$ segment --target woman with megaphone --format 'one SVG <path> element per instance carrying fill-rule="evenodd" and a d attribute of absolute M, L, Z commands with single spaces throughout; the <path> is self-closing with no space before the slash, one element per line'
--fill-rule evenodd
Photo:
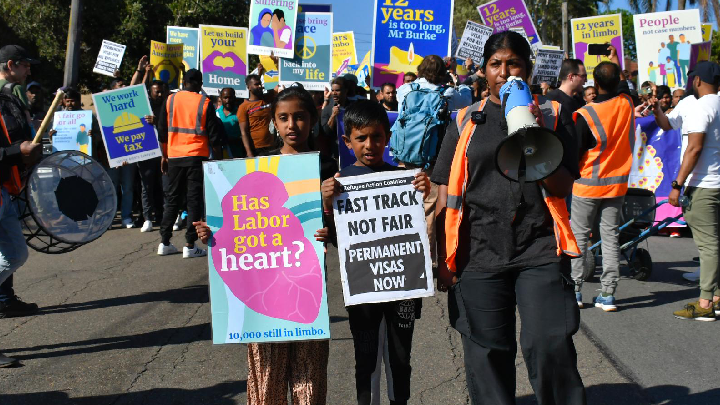
<path fill-rule="evenodd" d="M 579 329 L 579 313 L 570 276 L 570 257 L 580 256 L 570 228 L 565 199 L 579 175 L 573 121 L 558 103 L 530 95 L 527 83 L 532 71 L 531 48 L 522 35 L 509 31 L 492 35 L 485 43 L 483 69 L 491 96 L 459 112 L 455 122 L 448 126 L 431 180 L 440 186 L 437 208 L 438 256 L 438 290 L 448 291 L 450 322 L 462 335 L 467 382 L 472 403 L 515 404 L 516 307 L 522 323 L 520 341 L 531 384 L 540 404 L 586 404 L 585 390 L 577 368 L 577 356 L 572 337 Z"/>

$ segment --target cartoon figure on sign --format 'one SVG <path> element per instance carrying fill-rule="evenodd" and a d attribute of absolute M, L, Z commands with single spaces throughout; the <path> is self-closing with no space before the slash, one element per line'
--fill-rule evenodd
<path fill-rule="evenodd" d="M 292 49 L 293 42 L 292 37 L 292 28 L 285 24 L 284 10 L 274 9 L 271 22 L 274 33 L 275 48 Z"/>
<path fill-rule="evenodd" d="M 76 143 L 79 151 L 84 152 L 82 153 L 88 154 L 88 150 L 89 138 L 86 128 L 85 124 L 80 124 L 79 130 L 76 136 Z"/>
<path fill-rule="evenodd" d="M 284 183 L 272 173 L 256 171 L 242 177 L 222 199 L 223 225 L 216 234 L 212 254 L 215 269 L 233 294 L 249 308 L 258 313 L 273 318 L 308 324 L 313 323 L 318 316 L 323 296 L 323 279 L 318 257 L 311 243 L 305 236 L 301 221 L 284 205 L 289 197 Z"/>
<path fill-rule="evenodd" d="M 266 8 L 260 12 L 258 19 L 258 24 L 251 29 L 250 34 L 250 45 L 274 47 L 274 36 L 274 31 L 270 26 L 272 21 L 273 15 L 270 9 Z"/>

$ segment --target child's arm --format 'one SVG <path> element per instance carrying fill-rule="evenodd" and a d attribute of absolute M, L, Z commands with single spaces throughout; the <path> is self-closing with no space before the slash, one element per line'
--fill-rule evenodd
<path fill-rule="evenodd" d="M 334 197 L 340 194 L 342 190 L 342 186 L 336 179 L 341 173 L 336 173 L 334 177 L 329 178 L 322 182 L 321 189 L 323 205 L 323 210 L 326 215 L 332 216 L 333 210 L 332 203 Z"/>
<path fill-rule="evenodd" d="M 430 182 L 428 177 L 425 172 L 420 172 L 415 174 L 415 178 L 412 183 L 415 189 L 423 193 L 424 198 L 428 197 L 430 190 Z"/>
<path fill-rule="evenodd" d="M 323 227 L 325 228 L 318 229 L 314 235 L 317 241 L 322 242 L 330 242 L 329 238 L 330 234 L 329 229 L 328 227 Z"/>
<path fill-rule="evenodd" d="M 192 225 L 195 226 L 198 237 L 203 244 L 207 244 L 208 241 L 212 235 L 212 232 L 206 222 L 202 221 L 192 222 Z"/>

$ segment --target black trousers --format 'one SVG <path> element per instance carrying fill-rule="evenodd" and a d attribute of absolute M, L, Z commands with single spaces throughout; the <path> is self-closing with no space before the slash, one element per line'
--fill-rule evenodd
<path fill-rule="evenodd" d="M 161 179 L 160 162 L 160 157 L 138 162 L 137 165 L 142 187 L 141 191 L 143 216 L 146 221 L 151 221 L 162 217 L 164 203 L 163 199 L 158 200 L 157 196 L 162 194 L 158 193 L 158 187 L 162 187 Z"/>
<path fill-rule="evenodd" d="M 462 335 L 467 384 L 472 404 L 503 405 L 515 404 L 516 382 L 516 305 L 521 319 L 520 342 L 530 381 L 539 405 L 586 405 L 585 389 L 577 368 L 577 355 L 572 338 L 579 328 L 579 313 L 570 276 L 570 264 L 566 257 L 559 262 L 520 270 L 497 272 L 464 272 L 449 295 L 449 308 L 451 323 Z"/>
<path fill-rule="evenodd" d="M 410 358 L 415 319 L 416 300 L 403 300 L 384 303 L 363 304 L 347 307 L 351 332 L 352 333 L 355 352 L 355 360 L 357 399 L 359 405 L 369 405 L 371 401 L 371 375 L 375 371 L 378 351 L 379 326 L 384 316 L 387 326 L 388 348 L 394 395 L 394 404 L 405 404 L 410 396 L 410 379 L 411 373 Z"/>
<path fill-rule="evenodd" d="M 172 231 L 173 225 L 176 219 L 184 196 L 186 197 L 188 215 L 187 219 L 186 240 L 187 243 L 194 243 L 198 238 L 195 228 L 192 223 L 202 219 L 204 206 L 203 193 L 203 171 L 201 165 L 189 166 L 174 166 L 171 161 L 168 168 L 168 174 L 169 182 L 167 190 L 167 201 L 160 228 L 161 239 L 164 244 L 169 244 L 172 236 Z"/>

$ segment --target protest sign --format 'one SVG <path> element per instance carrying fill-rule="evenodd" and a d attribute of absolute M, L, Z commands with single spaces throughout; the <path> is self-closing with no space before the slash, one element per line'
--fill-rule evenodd
<path fill-rule="evenodd" d="M 663 131 L 656 123 L 654 117 L 636 118 L 636 129 L 633 156 L 633 162 L 628 183 L 629 187 L 646 189 L 653 192 L 658 202 L 667 198 L 672 189 L 671 183 L 677 176 L 680 167 L 682 142 L 680 130 Z M 668 217 L 675 217 L 682 212 L 681 208 L 672 206 L 668 204 L 663 204 L 656 209 L 655 220 L 660 221 Z"/>
<path fill-rule="evenodd" d="M 249 94 L 245 82 L 245 77 L 248 71 L 247 66 L 248 57 L 247 52 L 247 28 L 243 28 L 220 26 L 200 25 L 201 47 L 200 53 L 201 67 L 203 78 L 203 89 L 208 95 L 217 96 L 222 88 L 229 87 L 234 89 L 238 98 L 247 98 Z"/>
<path fill-rule="evenodd" d="M 54 113 L 53 124 L 53 128 L 56 132 L 52 138 L 52 151 L 76 150 L 84 153 L 88 155 L 92 155 L 92 144 L 89 132 L 92 127 L 92 111 L 86 110 L 80 111 L 58 111 Z M 101 136 L 101 134 L 91 134 L 95 136 Z"/>
<path fill-rule="evenodd" d="M 263 74 L 262 79 L 264 86 L 266 90 L 271 90 L 275 88 L 279 83 L 279 72 L 277 64 L 273 60 L 270 56 L 260 55 L 259 59 L 265 70 Z"/>
<path fill-rule="evenodd" d="M 679 87 L 684 87 L 687 81 L 687 73 L 690 60 L 691 44 L 702 42 L 699 11 L 697 9 L 689 10 L 661 12 L 635 15 L 633 16 L 636 41 L 638 45 L 637 49 L 638 63 L 638 83 L 642 83 L 648 80 L 659 85 L 664 84 L 672 88 Z"/>
<path fill-rule="evenodd" d="M 486 41 L 493 32 L 493 28 L 470 21 L 467 21 L 466 26 L 457 49 L 456 57 L 464 59 L 471 58 L 475 63 L 482 64 L 484 46 Z"/>
<path fill-rule="evenodd" d="M 403 84 L 403 77 L 406 72 L 415 72 L 425 56 L 432 55 L 446 56 L 450 54 L 451 42 L 452 13 L 454 0 L 437 1 L 433 0 L 394 1 L 389 0 L 375 0 L 372 51 L 371 62 L 372 70 L 371 75 L 373 87 L 379 87 L 387 82 L 394 83 L 398 87 Z"/>
<path fill-rule="evenodd" d="M 422 193 L 416 190 L 411 183 L 417 170 L 380 172 L 361 176 L 341 177 L 337 179 L 343 185 L 343 192 L 333 200 L 334 218 L 337 232 L 339 260 L 345 305 L 390 301 L 431 296 L 434 294 L 433 279 Z"/>
<path fill-rule="evenodd" d="M 298 12 L 298 0 L 252 0 L 250 4 L 249 19 L 250 28 L 247 43 L 247 52 L 251 54 L 264 55 L 272 55 L 283 58 L 293 58 L 293 48 L 295 41 L 296 27 L 296 23 Z"/>
<path fill-rule="evenodd" d="M 294 57 L 290 59 L 279 58 L 280 84 L 286 86 L 299 81 L 307 90 L 323 91 L 328 84 L 332 71 L 332 13 L 300 13 L 297 20 L 298 34 L 295 43 Z"/>
<path fill-rule="evenodd" d="M 478 6 L 477 9 L 486 25 L 493 27 L 495 33 L 506 31 L 513 27 L 522 27 L 531 45 L 535 46 L 540 44 L 540 40 L 532 18 L 523 0 L 495 0 L 488 3 Z"/>
<path fill-rule="evenodd" d="M 324 269 L 324 244 L 315 240 L 314 233 L 323 227 L 318 153 L 301 154 L 207 162 L 203 164 L 207 222 L 213 232 L 213 242 L 209 244 L 208 257 L 213 343 L 281 342 L 330 338 L 329 322 Z"/>
<path fill-rule="evenodd" d="M 156 129 L 146 121 L 145 116 L 153 114 L 149 102 L 146 86 L 141 84 L 95 94 L 92 96 L 108 157 L 110 167 L 120 166 L 124 163 L 133 163 L 161 156 Z"/>
<path fill-rule="evenodd" d="M 564 58 L 564 53 L 562 50 L 556 51 L 558 50 L 539 49 L 537 53 L 533 69 L 532 85 L 538 85 L 543 82 L 547 82 L 550 86 L 557 87 L 559 74 Z"/>
<path fill-rule="evenodd" d="M 701 26 L 702 38 L 703 42 L 711 41 L 713 30 L 713 25 L 709 23 L 702 23 Z"/>
<path fill-rule="evenodd" d="M 114 77 L 115 71 L 119 69 L 126 47 L 125 45 L 112 42 L 104 39 L 92 72 Z"/>
<path fill-rule="evenodd" d="M 300 4 L 298 7 L 298 13 L 303 12 L 321 12 L 332 13 L 332 4 Z"/>
<path fill-rule="evenodd" d="M 541 42 L 532 43 L 531 40 L 526 33 L 524 28 L 520 26 L 515 26 L 517 27 L 512 27 L 508 29 L 508 31 L 512 31 L 517 33 L 523 36 L 531 48 L 533 53 L 532 58 L 534 58 L 536 54 L 538 49 L 542 46 Z"/>
<path fill-rule="evenodd" d="M 354 73 L 358 80 L 358 84 L 363 87 L 367 90 L 369 90 L 368 82 L 367 80 L 370 76 L 370 67 L 371 69 L 370 61 L 370 57 L 371 53 L 369 50 L 365 55 L 361 62 L 358 64 L 357 68 Z"/>
<path fill-rule="evenodd" d="M 153 65 L 154 79 L 168 83 L 170 89 L 176 89 L 180 87 L 180 80 L 183 69 L 183 44 L 167 44 L 155 41 L 151 41 L 150 65 Z"/>
<path fill-rule="evenodd" d="M 692 71 L 697 63 L 702 61 L 706 61 L 710 60 L 711 50 L 711 42 L 702 42 L 700 43 L 692 44 L 691 47 L 690 60 L 688 66 L 688 71 Z M 692 83 L 688 83 L 689 85 Z"/>
<path fill-rule="evenodd" d="M 169 44 L 183 44 L 183 63 L 186 71 L 192 69 L 198 69 L 199 41 L 199 28 L 188 28 L 184 27 L 168 26 L 166 30 L 166 42 Z"/>
<path fill-rule="evenodd" d="M 617 52 L 620 63 L 624 64 L 621 14 L 614 14 L 612 15 L 606 15 L 571 19 L 574 57 L 582 61 L 586 68 L 588 85 L 592 85 L 594 83 L 592 74 L 595 67 L 602 61 L 609 61 L 608 56 L 596 55 L 591 55 L 587 52 L 589 44 L 606 44 L 614 46 Z"/>
<path fill-rule="evenodd" d="M 332 69 L 334 77 L 345 74 L 350 65 L 357 65 L 357 59 L 354 32 L 350 31 L 347 32 L 341 32 L 333 33 L 333 41 L 332 54 L 333 62 Z"/>

